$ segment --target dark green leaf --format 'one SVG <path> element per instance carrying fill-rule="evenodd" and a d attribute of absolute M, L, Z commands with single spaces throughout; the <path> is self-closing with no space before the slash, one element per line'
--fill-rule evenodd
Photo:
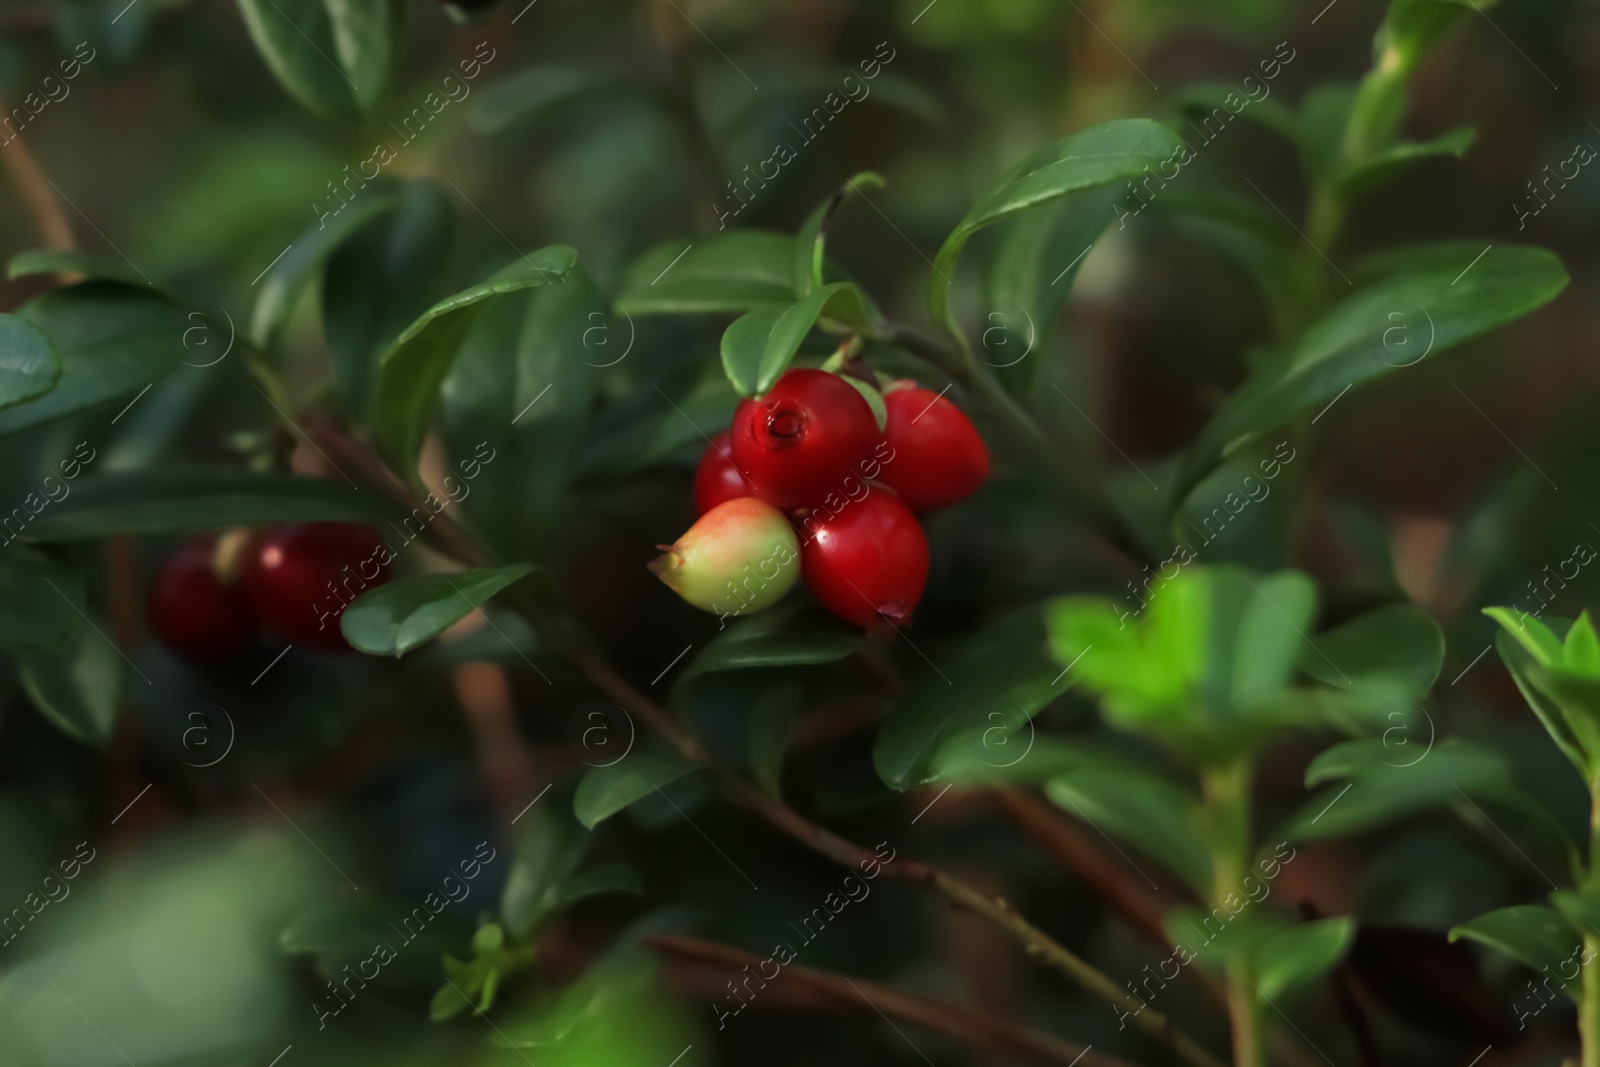
<path fill-rule="evenodd" d="M 1196 889 L 1205 892 L 1211 884 L 1211 858 L 1203 838 L 1204 814 L 1196 798 L 1172 782 L 1130 765 L 1110 761 L 1097 765 L 1086 765 L 1052 778 L 1045 792 L 1054 803 L 1100 831 L 1130 842 Z"/>
<path fill-rule="evenodd" d="M 1165 193 L 1150 203 L 1151 210 L 1172 219 L 1177 228 L 1211 249 L 1249 281 L 1273 307 L 1289 302 L 1291 281 L 1291 239 L 1299 239 L 1268 207 L 1232 195 L 1215 193 Z"/>
<path fill-rule="evenodd" d="M 440 399 L 440 389 L 475 318 L 490 298 L 564 280 L 576 262 L 576 252 L 567 246 L 550 246 L 518 259 L 491 278 L 436 303 L 405 330 L 384 352 L 379 360 L 372 424 L 376 438 L 400 471 L 415 482 L 416 462 L 423 438 L 430 427 Z"/>
<path fill-rule="evenodd" d="M 1355 930 L 1354 920 L 1349 917 L 1340 917 L 1302 923 L 1285 928 L 1263 941 L 1255 952 L 1257 994 L 1264 1003 L 1275 1004 L 1286 994 L 1324 976 L 1342 959 L 1352 944 Z"/>
<path fill-rule="evenodd" d="M 1537 971 L 1559 973 L 1560 966 L 1582 950 L 1579 937 L 1560 912 L 1550 907 L 1531 905 L 1518 905 L 1491 911 L 1449 930 L 1449 939 L 1453 942 L 1463 937 L 1494 949 Z"/>
<path fill-rule="evenodd" d="M 1467 255 L 1433 267 L 1393 277 L 1352 295 L 1317 322 L 1291 347 L 1254 372 L 1217 412 L 1194 443 L 1179 477 L 1174 499 L 1178 503 L 1216 463 L 1256 437 L 1317 404 L 1326 404 L 1350 387 L 1437 354 L 1516 319 L 1553 299 L 1564 288 L 1568 277 L 1556 257 L 1542 249 L 1494 244 L 1475 257 Z M 1412 332 L 1407 341 L 1421 348 L 1395 349 L 1393 313 L 1403 316 L 1402 327 Z"/>
<path fill-rule="evenodd" d="M 353 647 L 365 653 L 399 657 L 439 635 L 510 584 L 532 572 L 535 566 L 526 563 L 476 569 L 458 573 L 423 574 L 400 578 L 365 592 L 347 607 L 340 617 L 341 632 Z"/>
<path fill-rule="evenodd" d="M 0 410 L 39 397 L 54 388 L 61 375 L 61 361 L 50 338 L 42 331 L 22 318 L 9 314 L 0 314 Z"/>
<path fill-rule="evenodd" d="M 19 674 L 24 689 L 36 708 L 55 725 L 70 736 L 89 744 L 102 747 L 109 741 L 116 719 L 121 690 L 124 661 L 121 654 L 102 633 L 91 627 L 79 627 L 76 638 L 63 650 L 30 652 L 19 657 Z"/>
<path fill-rule="evenodd" d="M 469 456 L 491 456 L 461 502 L 464 510 L 493 548 L 506 559 L 540 556 L 559 523 L 571 519 L 566 494 L 590 412 L 600 368 L 616 358 L 597 342 L 607 327 L 603 299 L 582 268 L 575 268 L 562 283 L 499 299 L 473 324 L 442 387 L 442 416 L 449 453 L 459 461 Z"/>
<path fill-rule="evenodd" d="M 227 468 L 180 468 L 113 472 L 86 478 L 74 485 L 70 495 L 49 507 L 23 532 L 24 539 L 46 541 L 93 539 L 120 533 L 155 533 L 298 521 L 382 521 L 398 513 L 386 498 L 354 490 L 341 482 L 276 473 Z"/>
<path fill-rule="evenodd" d="M 725 372 L 736 390 L 743 396 L 756 396 L 769 390 L 786 369 L 817 320 L 824 317 L 840 320 L 854 329 L 866 330 L 868 323 L 866 306 L 859 290 L 852 283 L 836 282 L 820 288 L 797 303 L 784 306 L 759 307 L 746 313 L 729 326 L 722 336 L 721 357 Z"/>
<path fill-rule="evenodd" d="M 182 361 L 186 350 L 183 343 L 184 332 L 192 325 L 179 306 L 153 293 L 116 284 L 90 283 L 40 296 L 13 313 L 49 337 L 60 360 L 60 377 L 54 389 L 0 412 L 0 434 L 10 434 L 132 395 L 172 372 Z"/>
<path fill-rule="evenodd" d="M 606 863 L 580 872 L 555 885 L 543 901 L 548 913 L 555 913 L 591 896 L 614 893 L 640 894 L 643 889 L 639 876 L 632 868 L 622 863 Z"/>
<path fill-rule="evenodd" d="M 795 238 L 787 234 L 750 230 L 728 230 L 711 236 L 670 242 L 645 253 L 632 266 L 616 303 L 618 310 L 630 315 L 744 312 L 765 305 L 786 305 L 794 301 Z"/>
<path fill-rule="evenodd" d="M 895 789 L 912 789 L 931 783 L 947 762 L 958 759 L 950 750 L 964 745 L 992 767 L 1004 767 L 1023 757 L 1026 749 L 1010 740 L 1014 732 L 1068 688 L 1067 673 L 1047 655 L 1043 628 L 1037 610 L 1024 610 L 990 625 L 955 646 L 930 652 L 931 664 L 914 678 L 879 730 L 874 747 L 874 764 L 882 780 Z"/>
<path fill-rule="evenodd" d="M 50 650 L 65 647 L 83 623 L 84 585 L 81 574 L 63 560 L 35 549 L 8 542 L 0 549 L 0 647 L 22 650 Z"/>
<path fill-rule="evenodd" d="M 783 756 L 790 731 L 803 712 L 803 689 L 790 681 L 772 687 L 763 693 L 750 707 L 746 738 L 747 756 L 752 774 L 769 794 L 779 797 Z"/>
<path fill-rule="evenodd" d="M 1445 648 L 1443 632 L 1424 610 L 1410 604 L 1397 604 L 1371 611 L 1317 636 L 1313 647 L 1307 644 L 1300 657 L 1300 669 L 1329 685 L 1349 685 L 1368 679 L 1390 679 L 1399 681 L 1414 698 L 1426 693 L 1438 676 Z"/>
<path fill-rule="evenodd" d="M 865 638 L 862 632 L 819 610 L 808 610 L 792 605 L 774 609 L 734 623 L 714 638 L 690 662 L 679 677 L 679 685 L 698 675 L 712 672 L 750 668 L 806 665 L 832 662 L 850 655 L 864 644 Z"/>
<path fill-rule="evenodd" d="M 949 292 L 958 256 L 971 236 L 986 225 L 1075 192 L 1119 182 L 1172 157 L 1183 147 L 1180 138 L 1165 125 L 1148 119 L 1119 119 L 1086 129 L 1039 149 L 1012 168 L 987 195 L 979 199 L 945 240 L 935 258 L 929 293 L 930 315 L 934 321 L 956 332 L 949 308 Z"/>
<path fill-rule="evenodd" d="M 483 88 L 479 99 L 469 110 L 468 125 L 480 133 L 495 133 L 570 104 L 608 94 L 631 94 L 639 91 L 634 84 L 617 76 L 580 67 L 539 66 L 527 68 L 508 78 Z"/>
<path fill-rule="evenodd" d="M 359 414 L 367 411 L 378 354 L 439 295 L 437 279 L 448 254 L 454 219 L 449 203 L 436 186 L 423 180 L 405 181 L 397 190 L 397 211 L 373 218 L 330 256 L 324 275 L 322 301 L 324 331 L 336 378 L 351 410 Z"/>
<path fill-rule="evenodd" d="M 88 280 L 110 281 L 141 288 L 156 288 L 151 280 L 126 261 L 121 259 L 76 249 L 40 248 L 22 252 L 12 257 L 7 266 L 7 277 L 13 279 L 31 275 L 48 274 L 79 274 Z"/>
<path fill-rule="evenodd" d="M 349 239 L 376 219 L 395 210 L 401 201 L 393 192 L 381 188 L 363 192 L 347 206 L 343 204 L 334 212 L 321 214 L 316 225 L 305 229 L 258 282 L 259 289 L 251 317 L 249 337 L 254 345 L 264 348 L 272 345 L 290 320 L 302 294 L 307 291 L 328 259 Z"/>
<path fill-rule="evenodd" d="M 1416 162 L 1430 157 L 1441 156 L 1462 157 L 1474 139 L 1475 131 L 1470 128 L 1459 128 L 1428 142 L 1405 142 L 1391 146 L 1348 167 L 1339 173 L 1334 188 L 1340 196 L 1352 197 L 1393 179 Z"/>
<path fill-rule="evenodd" d="M 522 816 L 510 869 L 501 898 L 501 917 L 515 939 L 526 938 L 549 911 L 559 886 L 571 876 L 581 861 L 590 841 L 590 833 L 575 823 L 567 812 L 536 804 Z"/>
<path fill-rule="evenodd" d="M 641 753 L 633 754 L 613 765 L 593 768 L 586 773 L 578 785 L 574 800 L 574 812 L 580 823 L 589 829 L 637 801 L 697 769 L 695 765 L 675 755 Z"/>
<path fill-rule="evenodd" d="M 389 87 L 403 51 L 404 5 L 397 0 L 238 0 L 251 36 L 269 67 L 289 94 L 311 111 L 325 118 L 355 120 L 370 112 Z"/>
<path fill-rule="evenodd" d="M 1298 145 L 1300 138 L 1300 126 L 1294 113 L 1280 102 L 1267 97 L 1257 100 L 1250 97 L 1237 86 L 1222 82 L 1201 82 L 1184 86 L 1175 96 L 1174 106 L 1183 117 L 1202 126 L 1210 119 L 1224 128 L 1236 117 L 1245 117 Z M 1229 102 L 1238 102 L 1241 106 L 1234 110 Z"/>

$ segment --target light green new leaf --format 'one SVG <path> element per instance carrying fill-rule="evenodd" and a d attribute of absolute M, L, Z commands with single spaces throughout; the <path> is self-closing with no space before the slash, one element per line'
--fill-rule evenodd
<path fill-rule="evenodd" d="M 1218 410 L 1195 441 L 1179 475 L 1172 502 L 1175 507 L 1214 466 L 1260 434 L 1283 424 L 1300 412 L 1332 400 L 1348 388 L 1430 357 L 1514 320 L 1552 300 L 1566 285 L 1568 276 L 1555 256 L 1540 248 L 1493 244 L 1477 254 L 1453 254 L 1446 260 L 1390 277 L 1349 297 L 1307 330 L 1291 348 L 1273 355 Z M 1402 315 L 1410 346 L 1400 353 L 1395 347 L 1393 314 Z"/>
<path fill-rule="evenodd" d="M 728 230 L 712 235 L 672 241 L 646 252 L 631 267 L 615 304 L 620 312 L 632 315 L 718 313 L 741 313 L 766 305 L 787 305 L 794 301 L 794 270 L 796 239 L 788 234 L 751 230 Z"/>
<path fill-rule="evenodd" d="M 1592 749 L 1597 739 L 1593 724 L 1582 718 L 1575 722 L 1570 720 L 1560 705 L 1536 680 L 1535 675 L 1543 665 L 1561 663 L 1565 654 L 1561 643 L 1544 620 L 1526 616 L 1510 608 L 1492 607 L 1483 611 L 1502 625 L 1502 630 L 1496 633 L 1495 647 L 1522 695 L 1556 745 L 1585 778 L 1589 773 L 1585 749 Z M 1550 620 L 1561 626 L 1566 620 Z"/>
<path fill-rule="evenodd" d="M 339 619 L 344 638 L 357 650 L 374 655 L 401 656 L 432 639 L 474 611 L 496 593 L 534 570 L 534 565 L 523 563 L 448 574 L 442 573 L 416 575 L 397 579 L 365 592 L 347 607 Z"/>
<path fill-rule="evenodd" d="M 987 225 L 1066 195 L 1128 179 L 1173 157 L 1182 147 L 1181 139 L 1166 125 L 1147 119 L 1118 119 L 1080 131 L 1036 151 L 1008 171 L 990 192 L 978 200 L 948 236 L 935 257 L 929 289 L 929 310 L 933 321 L 958 334 L 949 306 L 950 290 L 960 252 L 973 234 Z"/>
<path fill-rule="evenodd" d="M 119 651 L 99 632 L 88 626 L 79 629 L 76 638 L 63 650 L 26 653 L 19 657 L 19 675 L 24 689 L 35 707 L 58 728 L 73 738 L 98 747 L 108 743 L 116 719 L 122 684 L 123 659 Z"/>
<path fill-rule="evenodd" d="M 372 423 L 376 438 L 400 471 L 415 482 L 417 456 L 439 403 L 440 388 L 477 313 L 493 297 L 562 281 L 576 264 L 577 254 L 572 248 L 556 245 L 523 256 L 487 280 L 439 301 L 409 326 L 379 357 Z"/>
<path fill-rule="evenodd" d="M 591 769 L 580 781 L 574 797 L 574 813 L 582 825 L 591 829 L 600 822 L 648 795 L 696 770 L 697 766 L 675 755 L 644 753 L 634 753 L 615 764 Z"/>
<path fill-rule="evenodd" d="M 757 396 L 769 390 L 787 368 L 806 337 L 819 318 L 836 319 L 854 330 L 863 331 L 868 328 L 868 312 L 860 291 L 853 283 L 837 282 L 822 287 L 795 304 L 755 308 L 737 319 L 724 332 L 721 343 L 722 364 L 730 382 L 743 397 Z"/>
<path fill-rule="evenodd" d="M 1269 937 L 1256 948 L 1255 957 L 1257 994 L 1264 1003 L 1276 1004 L 1287 994 L 1320 978 L 1333 969 L 1348 951 L 1354 941 L 1355 923 L 1349 916 L 1307 922 L 1287 927 Z"/>

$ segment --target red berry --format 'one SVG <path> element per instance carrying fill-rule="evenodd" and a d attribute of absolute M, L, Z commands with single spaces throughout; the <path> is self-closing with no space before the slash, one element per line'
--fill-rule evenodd
<path fill-rule="evenodd" d="M 184 544 L 166 557 L 155 577 L 148 606 L 152 629 L 174 652 L 198 660 L 224 659 L 240 651 L 250 640 L 257 626 L 257 616 L 239 580 L 224 581 L 215 566 L 216 540 L 207 537 Z"/>
<path fill-rule="evenodd" d="M 741 401 L 735 412 L 731 433 L 733 461 L 754 484 L 756 496 L 784 510 L 815 506 L 831 494 L 840 492 L 879 440 L 879 430 L 870 406 L 855 388 L 832 373 L 811 369 L 797 369 L 786 372 L 766 396 Z"/>
<path fill-rule="evenodd" d="M 267 531 L 258 538 L 248 555 L 244 572 L 244 584 L 265 626 L 284 641 L 328 650 L 349 648 L 339 628 L 339 618 L 348 603 L 364 592 L 387 581 L 391 552 L 371 527 L 365 525 L 321 522 L 285 525 Z"/>
<path fill-rule="evenodd" d="M 847 500 L 839 510 L 829 513 L 814 511 L 801 525 L 801 571 L 815 597 L 833 613 L 872 632 L 893 632 L 894 628 L 907 624 L 922 595 L 929 568 L 929 551 L 925 536 L 913 513 L 890 491 L 872 487 L 861 499 Z"/>
<path fill-rule="evenodd" d="M 756 495 L 754 485 L 740 473 L 732 458 L 731 433 L 726 431 L 717 436 L 704 452 L 696 472 L 693 491 L 696 515 L 704 515 L 718 505 L 727 501 Z"/>
<path fill-rule="evenodd" d="M 982 484 L 989 471 L 988 453 L 980 434 L 959 408 L 942 396 L 903 379 L 890 385 L 884 396 L 887 413 L 885 439 L 893 450 L 892 457 L 884 462 L 880 479 L 897 492 L 903 503 L 917 513 L 950 505 L 970 495 Z"/>

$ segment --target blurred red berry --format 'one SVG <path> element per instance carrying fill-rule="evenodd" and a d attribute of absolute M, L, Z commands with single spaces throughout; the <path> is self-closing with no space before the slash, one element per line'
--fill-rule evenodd
<path fill-rule="evenodd" d="M 204 538 L 186 543 L 169 554 L 154 577 L 149 604 L 149 616 L 152 629 L 167 646 L 181 655 L 198 660 L 215 660 L 230 657 L 249 643 L 257 626 L 257 615 L 240 581 L 225 581 L 216 570 L 216 539 Z"/>
<path fill-rule="evenodd" d="M 280 638 L 293 644 L 328 649 L 348 649 L 338 623 L 345 606 L 361 594 L 387 581 L 390 551 L 371 527 L 359 524 L 321 522 L 284 525 L 262 533 L 247 556 L 243 577 L 245 587 L 264 625 Z"/>
<path fill-rule="evenodd" d="M 817 511 L 801 523 L 801 572 L 816 599 L 835 614 L 871 632 L 889 632 L 908 623 L 922 595 L 929 568 L 929 548 L 916 516 L 889 490 L 874 487 L 858 500 L 847 500 L 839 510 L 828 514 Z"/>
<path fill-rule="evenodd" d="M 981 485 L 989 472 L 989 458 L 984 442 L 968 418 L 955 404 L 937 393 L 903 379 L 890 385 L 884 396 L 888 415 L 884 436 L 893 450 L 893 458 L 884 464 L 879 479 L 897 491 L 903 503 L 915 512 L 922 512 L 947 506 L 967 497 Z"/>
<path fill-rule="evenodd" d="M 755 485 L 756 496 L 785 511 L 817 505 L 832 493 L 839 493 L 879 441 L 879 430 L 870 406 L 855 388 L 832 373 L 810 368 L 787 371 L 764 397 L 740 401 L 731 428 L 733 461 Z"/>
<path fill-rule="evenodd" d="M 731 500 L 757 495 L 753 484 L 740 473 L 733 461 L 731 443 L 731 432 L 725 431 L 717 436 L 702 455 L 694 480 L 694 503 L 697 516 L 705 514 L 720 504 Z"/>

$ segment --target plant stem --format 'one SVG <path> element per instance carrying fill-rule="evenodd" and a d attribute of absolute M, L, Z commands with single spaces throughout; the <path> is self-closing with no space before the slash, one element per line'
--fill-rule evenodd
<path fill-rule="evenodd" d="M 1241 892 L 1250 854 L 1250 800 L 1251 766 L 1247 757 L 1207 770 L 1202 774 L 1202 787 L 1212 831 L 1213 877 L 1212 906 L 1226 908 L 1224 900 Z M 1265 1067 L 1257 996 L 1249 957 L 1235 954 L 1226 960 L 1226 990 L 1229 1004 L 1235 1067 Z"/>
<path fill-rule="evenodd" d="M 1583 977 L 1578 1021 L 1581 1046 L 1581 1067 L 1600 1067 L 1600 969 L 1592 965 L 1583 969 Z M 1590 958 L 1600 954 L 1600 936 L 1590 933 L 1583 938 L 1585 957 Z"/>

